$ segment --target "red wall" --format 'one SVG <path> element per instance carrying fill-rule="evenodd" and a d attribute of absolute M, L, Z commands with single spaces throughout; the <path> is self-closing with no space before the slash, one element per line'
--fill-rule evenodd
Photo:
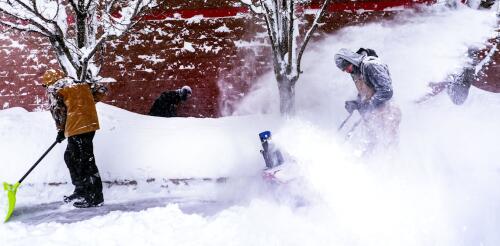
<path fill-rule="evenodd" d="M 115 78 L 117 82 L 109 85 L 110 93 L 105 102 L 137 113 L 147 113 L 154 99 L 164 90 L 175 89 L 187 84 L 193 88 L 193 97 L 179 109 L 180 116 L 215 117 L 222 115 L 221 109 L 230 110 L 256 78 L 271 69 L 269 49 L 262 21 L 254 16 L 237 1 L 206 0 L 184 1 L 176 0 L 163 4 L 149 14 L 146 21 L 140 22 L 129 35 L 106 46 L 106 55 L 101 75 Z M 29 34 L 9 33 L 0 33 L 0 108 L 23 107 L 29 110 L 43 110 L 46 106 L 45 92 L 39 85 L 41 76 L 47 68 L 57 68 L 57 63 L 46 40 Z M 325 24 L 319 30 L 317 39 L 344 26 L 362 23 L 381 18 L 390 18 L 392 12 L 380 11 L 385 8 L 403 5 L 412 5 L 413 1 L 349 1 L 337 2 L 329 7 L 330 12 L 325 19 Z M 377 10 L 360 14 L 342 10 L 360 9 Z M 196 52 L 183 49 L 185 42 L 191 43 Z M 204 15 L 203 19 L 190 18 L 197 15 Z M 222 32 L 226 28 L 231 32 Z M 312 7 L 319 6 L 313 2 Z M 420 0 L 424 2 L 433 2 L 426 0 Z"/>
<path fill-rule="evenodd" d="M 500 93 L 500 40 L 500 36 L 499 37 L 488 40 L 487 47 L 484 49 L 476 52 L 475 56 L 477 59 L 479 61 L 485 58 L 491 51 L 495 51 L 491 57 L 490 62 L 486 64 L 483 68 L 478 74 L 478 76 L 474 82 L 473 81 L 473 86 L 487 91 L 496 93 Z M 496 32 L 500 34 L 500 27 Z"/>

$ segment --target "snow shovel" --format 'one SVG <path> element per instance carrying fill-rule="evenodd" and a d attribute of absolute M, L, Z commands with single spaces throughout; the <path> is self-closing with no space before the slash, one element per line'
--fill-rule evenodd
<path fill-rule="evenodd" d="M 345 139 L 346 141 L 350 139 L 352 134 L 353 134 L 356 129 L 360 123 L 361 123 L 363 119 L 359 119 L 351 128 L 347 133 Z"/>
<path fill-rule="evenodd" d="M 13 184 L 9 184 L 5 182 L 3 184 L 4 190 L 6 191 L 8 199 L 8 206 L 6 218 L 5 217 L 4 223 L 8 221 L 12 215 L 14 211 L 16 202 L 16 193 L 18 188 L 23 181 L 32 171 L 40 162 L 51 150 L 51 149 L 59 142 L 55 141 L 26 173 L 17 183 Z"/>
<path fill-rule="evenodd" d="M 354 111 L 352 111 L 348 116 L 340 125 L 341 126 L 339 126 L 337 131 L 343 130 L 342 129 L 344 126 L 349 120 L 352 116 Z"/>

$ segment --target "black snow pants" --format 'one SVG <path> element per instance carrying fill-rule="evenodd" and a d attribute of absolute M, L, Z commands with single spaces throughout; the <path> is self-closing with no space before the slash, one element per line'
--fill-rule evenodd
<path fill-rule="evenodd" d="M 75 193 L 90 197 L 102 197 L 102 183 L 97 166 L 96 166 L 93 148 L 93 139 L 96 131 L 86 133 L 68 137 L 68 142 L 66 150 L 64 154 L 64 159 L 70 173 L 72 184 L 75 185 Z"/>

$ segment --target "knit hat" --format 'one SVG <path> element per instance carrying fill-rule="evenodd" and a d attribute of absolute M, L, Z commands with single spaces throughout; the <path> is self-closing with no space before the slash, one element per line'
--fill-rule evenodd
<path fill-rule="evenodd" d="M 188 98 L 192 93 L 192 91 L 190 87 L 186 85 L 187 86 L 184 86 L 180 89 L 177 90 L 179 95 L 180 95 L 180 97 L 182 101 L 186 101 Z"/>
<path fill-rule="evenodd" d="M 60 70 L 48 69 L 44 74 L 42 78 L 43 84 L 45 86 L 49 86 L 53 84 L 57 81 L 65 77 L 65 73 Z"/>
<path fill-rule="evenodd" d="M 181 88 L 181 93 L 184 94 L 192 94 L 192 89 L 188 86 L 186 85 Z"/>

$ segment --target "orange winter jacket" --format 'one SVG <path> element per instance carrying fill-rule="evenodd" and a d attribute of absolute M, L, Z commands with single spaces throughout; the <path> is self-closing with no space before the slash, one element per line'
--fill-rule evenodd
<path fill-rule="evenodd" d="M 100 99 L 105 90 L 95 90 L 87 83 L 76 83 L 72 78 L 63 78 L 52 85 L 48 87 L 49 100 L 51 113 L 56 123 L 57 130 L 64 130 L 66 138 L 67 137 L 95 131 L 99 129 L 99 125 L 97 113 L 95 105 L 96 99 Z"/>

